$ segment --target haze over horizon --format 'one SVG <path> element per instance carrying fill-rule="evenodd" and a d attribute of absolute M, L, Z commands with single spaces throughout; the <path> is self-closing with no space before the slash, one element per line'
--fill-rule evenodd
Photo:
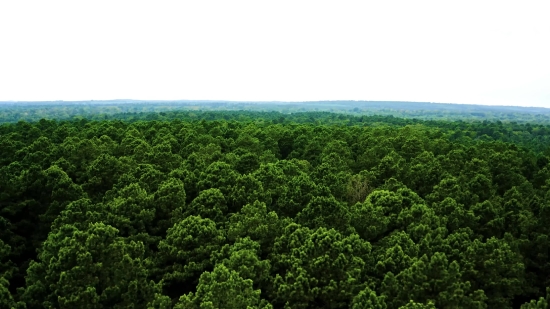
<path fill-rule="evenodd" d="M 123 99 L 103 99 L 99 100 L 89 99 L 67 100 L 8 100 L 0 101 L 0 103 L 5 102 L 14 102 L 18 103 L 20 102 L 24 103 L 29 102 L 82 102 L 95 101 L 99 102 L 106 101 L 132 101 L 145 102 L 149 101 L 154 102 L 158 102 L 191 101 L 218 102 L 253 103 L 269 103 L 273 102 L 292 103 L 304 103 L 327 102 L 347 102 L 351 101 L 362 102 L 391 102 L 414 103 L 446 104 L 459 105 L 465 105 L 498 106 L 523 107 L 527 108 L 531 107 L 536 108 L 546 108 L 550 109 L 550 105 L 528 105 L 506 104 L 488 104 L 466 103 L 444 102 L 413 101 L 399 101 L 377 100 L 316 100 L 312 101 L 280 100 L 226 100 L 220 99 L 218 100 L 202 99 L 191 100 L 187 99 L 166 99 L 162 100 L 156 99 L 132 99 L 127 98 Z"/>
<path fill-rule="evenodd" d="M 0 95 L 0 101 L 105 100 L 128 98 L 139 100 L 307 101 L 340 100 L 437 102 L 443 103 L 550 107 L 550 20 L 545 15 L 550 9 L 548 1 L 517 2 L 513 1 L 463 1 L 451 4 L 435 1 L 388 1 L 381 3 L 370 1 L 329 2 L 325 1 L 280 1 L 268 3 L 253 1 L 150 2 L 146 1 L 97 1 L 86 3 L 53 0 L 46 2 L 34 1 L 0 2 Z"/>

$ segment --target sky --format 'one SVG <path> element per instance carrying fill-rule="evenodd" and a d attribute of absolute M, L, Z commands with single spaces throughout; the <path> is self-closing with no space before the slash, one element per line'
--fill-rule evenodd
<path fill-rule="evenodd" d="M 550 1 L 467 1 L 345 1 L 300 0 L 254 1 L 167 1 L 114 0 L 74 1 L 16 1 L 0 0 L 0 101 L 139 99 L 176 100 L 308 101 L 321 100 L 369 100 L 412 101 L 550 107 Z"/>

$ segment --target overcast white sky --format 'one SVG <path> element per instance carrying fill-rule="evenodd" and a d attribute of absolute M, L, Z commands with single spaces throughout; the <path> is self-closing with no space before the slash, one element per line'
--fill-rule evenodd
<path fill-rule="evenodd" d="M 535 106 L 550 107 L 550 1 L 309 1 L 298 0 L 256 1 L 123 1 L 119 0 L 99 1 L 19 1 L 0 0 L 0 100 L 180 99 L 267 100 L 397 100 Z"/>

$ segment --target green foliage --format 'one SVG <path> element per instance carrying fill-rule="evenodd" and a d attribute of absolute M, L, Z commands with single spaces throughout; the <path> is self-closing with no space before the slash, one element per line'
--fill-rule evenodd
<path fill-rule="evenodd" d="M 165 235 L 167 229 L 171 227 L 173 222 L 177 218 L 181 218 L 180 216 L 184 211 L 186 207 L 186 194 L 183 182 L 176 178 L 169 178 L 169 179 L 161 183 L 158 189 L 154 194 L 155 221 L 152 225 L 152 234 L 157 235 Z"/>
<path fill-rule="evenodd" d="M 344 308 L 360 290 L 363 273 L 370 261 L 368 255 L 371 249 L 371 245 L 356 235 L 345 236 L 332 229 L 321 228 L 314 230 L 294 224 L 290 224 L 285 229 L 281 237 L 276 239 L 271 259 L 277 274 L 274 280 L 274 297 L 277 302 L 292 308 L 306 308 L 314 304 L 322 304 L 328 308 Z"/>
<path fill-rule="evenodd" d="M 252 280 L 255 284 L 255 286 L 264 286 L 269 283 L 271 266 L 269 260 L 261 260 L 259 255 L 260 251 L 260 245 L 256 242 L 247 237 L 246 237 L 231 245 L 226 244 L 219 252 L 214 253 L 212 260 L 219 264 L 225 265 L 228 269 L 236 271 L 242 278 Z"/>
<path fill-rule="evenodd" d="M 247 237 L 257 242 L 261 245 L 264 255 L 270 252 L 272 244 L 280 232 L 280 226 L 283 221 L 279 220 L 278 215 L 273 211 L 268 212 L 265 203 L 256 201 L 252 204 L 247 204 L 241 209 L 239 213 L 234 214 L 229 218 L 228 235 L 229 240 L 236 240 Z"/>
<path fill-rule="evenodd" d="M 223 194 L 220 190 L 216 188 L 212 188 L 200 192 L 198 196 L 194 199 L 188 207 L 185 213 L 185 217 L 192 215 L 199 216 L 213 220 L 215 222 L 224 222 L 227 211 L 227 204 L 226 199 Z"/>
<path fill-rule="evenodd" d="M 386 309 L 387 307 L 384 297 L 376 296 L 376 292 L 372 291 L 369 287 L 364 288 L 358 295 L 354 297 L 350 307 L 353 309 Z"/>
<path fill-rule="evenodd" d="M 39 262 L 32 262 L 28 269 L 27 286 L 23 298 L 29 308 L 51 307 L 64 308 L 126 308 L 131 305 L 136 308 L 144 308 L 159 287 L 147 280 L 147 261 L 143 258 L 144 250 L 143 244 L 125 240 L 117 235 L 119 230 L 102 223 L 95 223 L 90 225 L 84 230 L 80 230 L 70 225 L 65 225 L 50 234 L 48 238 L 44 243 L 38 256 Z"/>
<path fill-rule="evenodd" d="M 511 118 L 546 120 L 534 115 L 515 116 L 492 111 L 479 118 L 502 117 L 503 121 L 426 121 L 385 116 L 362 116 L 361 103 L 349 115 L 321 112 L 301 113 L 299 104 L 280 107 L 285 113 L 179 111 L 156 114 L 138 113 L 154 107 L 128 103 L 117 117 L 104 115 L 63 121 L 18 122 L 0 125 L 0 308 L 386 308 L 548 308 L 550 279 L 550 130 L 546 124 L 511 122 Z M 393 114 L 441 119 L 453 116 L 449 112 L 430 109 L 417 113 L 405 108 Z M 71 118 L 71 108 L 83 111 L 79 106 L 65 106 L 61 111 Z M 0 119 L 17 119 L 11 107 L 8 114 L 0 113 Z M 42 105 L 28 109 L 47 114 Z M 90 115 L 102 109 L 91 106 Z"/>
<path fill-rule="evenodd" d="M 350 221 L 350 216 L 348 208 L 344 203 L 338 201 L 333 197 L 328 197 L 318 196 L 320 197 L 315 197 L 309 202 L 305 208 L 300 211 L 296 216 L 296 222 L 314 229 L 322 227 L 333 228 L 343 232 L 348 229 Z"/>
<path fill-rule="evenodd" d="M 521 309 L 546 309 L 549 307 L 550 299 L 550 288 L 546 288 L 546 296 L 545 298 L 541 297 L 537 300 L 531 300 L 530 302 L 526 303 L 521 306 Z"/>
<path fill-rule="evenodd" d="M 194 285 L 201 273 L 208 270 L 213 266 L 210 260 L 212 253 L 220 249 L 225 239 L 223 231 L 218 230 L 214 221 L 208 219 L 204 219 L 199 216 L 189 216 L 168 229 L 166 239 L 161 240 L 158 245 L 159 252 L 158 255 L 159 265 L 164 279 L 171 288 L 179 283 L 189 282 Z"/>
<path fill-rule="evenodd" d="M 181 297 L 173 309 L 212 308 L 240 308 L 245 309 L 249 308 L 268 309 L 273 307 L 264 300 L 259 299 L 261 292 L 252 288 L 252 280 L 240 277 L 237 272 L 228 269 L 223 264 L 215 267 L 212 272 L 206 272 L 202 274 L 195 294 L 191 293 Z"/>

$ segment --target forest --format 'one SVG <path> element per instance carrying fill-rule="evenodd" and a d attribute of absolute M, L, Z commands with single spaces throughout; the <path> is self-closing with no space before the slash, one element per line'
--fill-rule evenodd
<path fill-rule="evenodd" d="M 129 117 L 133 114 L 140 118 L 147 115 L 180 111 L 218 112 L 223 111 L 276 112 L 287 114 L 309 112 L 327 112 L 358 116 L 392 116 L 402 118 L 425 120 L 450 121 L 458 120 L 467 121 L 494 121 L 528 123 L 550 124 L 550 108 L 506 106 L 497 106 L 420 102 L 382 101 L 347 101 L 267 102 L 239 101 L 203 101 L 181 100 L 169 101 L 111 100 L 101 101 L 46 101 L 30 102 L 0 101 L 0 123 L 14 123 L 20 120 L 31 121 L 39 121 L 40 119 L 75 120 L 83 118 L 98 120 L 120 119 Z"/>
<path fill-rule="evenodd" d="M 326 110 L 310 111 L 167 110 L 163 111 L 119 110 L 107 113 L 75 111 L 59 104 L 53 115 L 44 107 L 14 107 L 5 107 L 0 131 L 0 308 L 129 308 L 160 309 L 215 308 L 366 308 L 385 309 L 458 308 L 547 309 L 550 301 L 550 127 L 545 114 L 488 110 L 489 119 L 467 118 L 463 112 L 452 119 L 405 117 L 402 113 L 370 115 L 359 112 L 337 113 Z M 451 114 L 434 110 L 419 115 Z M 498 118 L 499 113 L 511 113 L 510 118 Z"/>

